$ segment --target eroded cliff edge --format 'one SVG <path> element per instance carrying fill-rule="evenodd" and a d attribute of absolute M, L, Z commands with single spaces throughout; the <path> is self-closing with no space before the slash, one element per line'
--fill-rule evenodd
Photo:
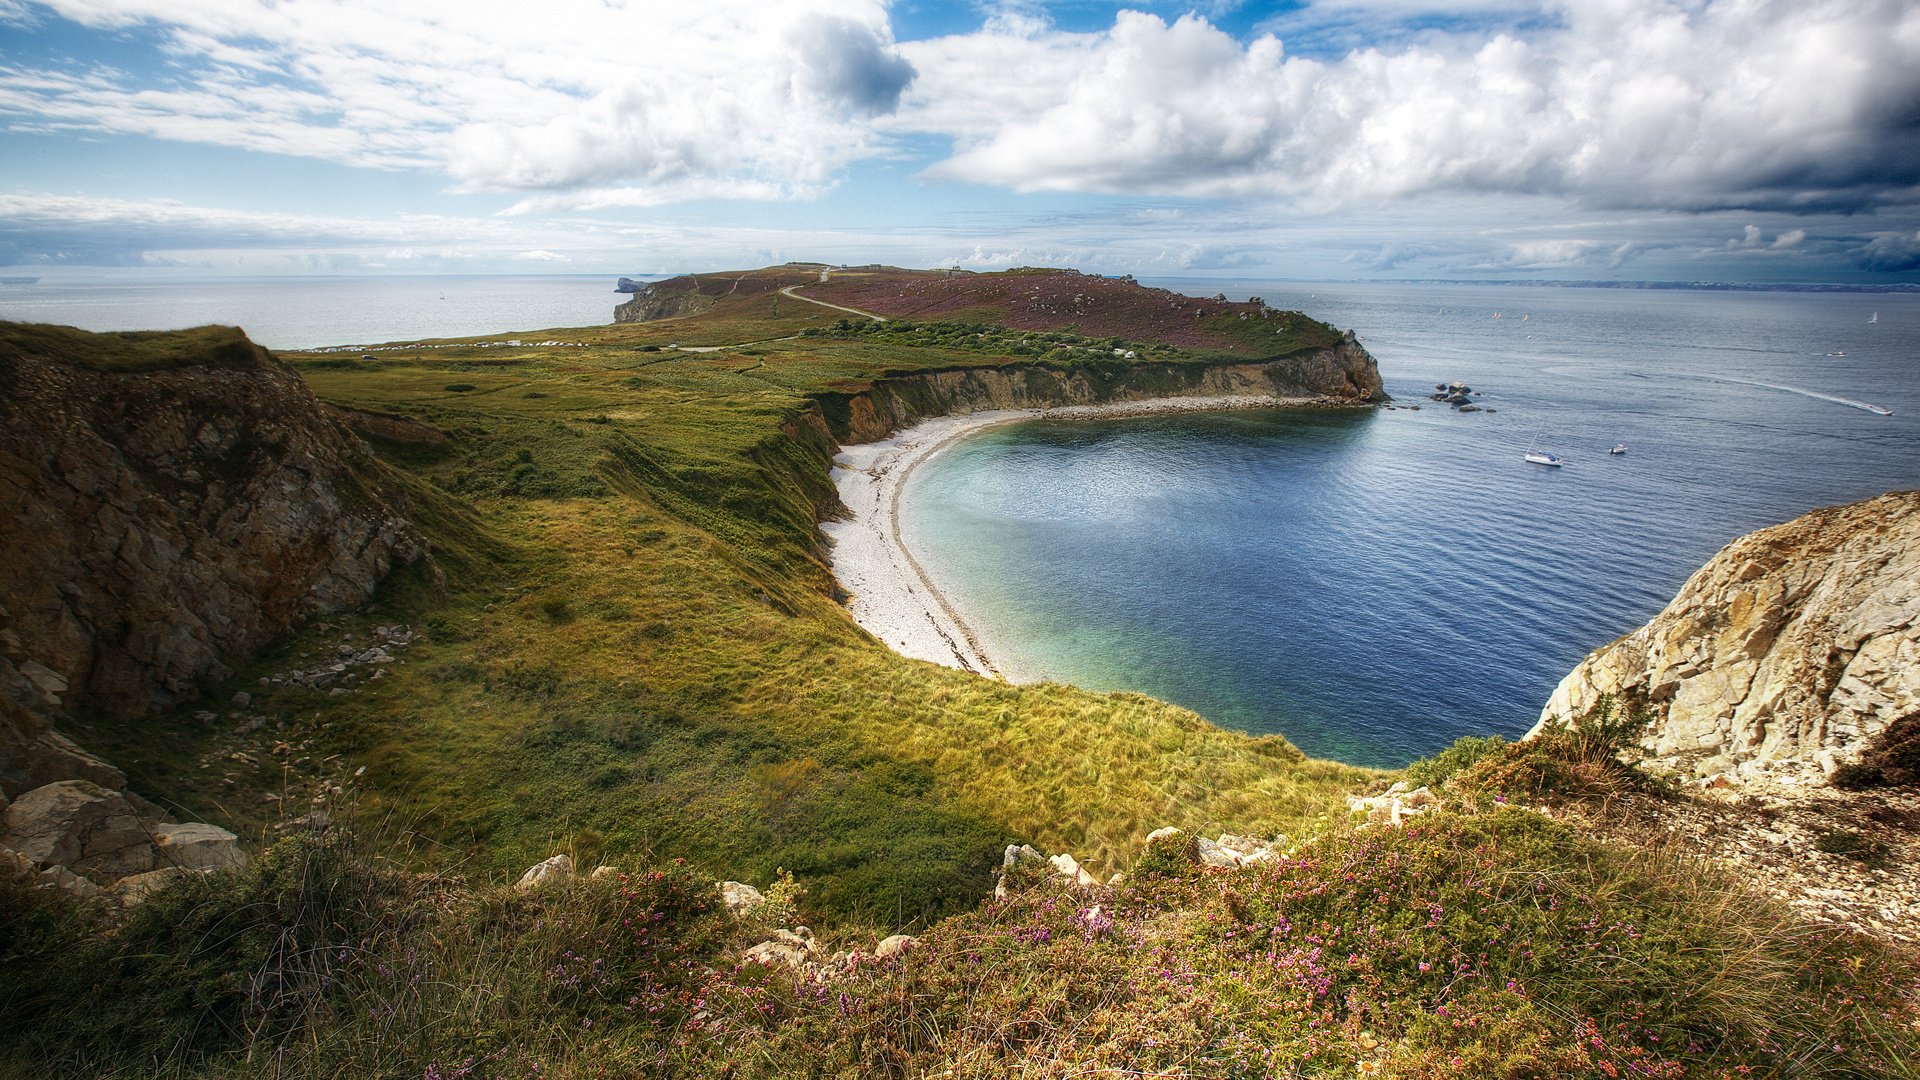
<path fill-rule="evenodd" d="M 1752 783 L 1817 784 L 1883 750 L 1890 728 L 1920 723 L 1920 704 L 1920 493 L 1908 490 L 1813 513 L 1735 540 L 1692 576 L 1671 603 L 1649 623 L 1583 661 L 1559 684 L 1534 731 L 1560 718 L 1581 716 L 1603 696 L 1650 707 L 1654 720 L 1639 738 L 1652 766 L 1687 776 Z"/>
<path fill-rule="evenodd" d="M 864 389 L 815 395 L 832 436 L 841 443 L 873 442 L 929 417 L 988 410 L 1093 405 L 1176 397 L 1234 397 L 1311 398 L 1356 405 L 1387 401 L 1375 359 L 1349 334 L 1335 346 L 1259 361 L 1116 363 L 1060 367 L 1038 364 L 961 368 L 885 376 Z"/>
<path fill-rule="evenodd" d="M 84 779 L 119 788 L 119 773 L 66 741 L 52 727 L 63 709 L 128 719 L 187 699 L 300 620 L 362 604 L 394 566 L 422 559 L 425 549 L 393 504 L 366 481 L 367 448 L 322 408 L 300 377 L 234 328 L 211 327 L 176 333 L 90 334 L 61 327 L 0 324 L 0 549 L 8 554 L 0 563 L 0 792 L 9 797 L 56 780 Z"/>

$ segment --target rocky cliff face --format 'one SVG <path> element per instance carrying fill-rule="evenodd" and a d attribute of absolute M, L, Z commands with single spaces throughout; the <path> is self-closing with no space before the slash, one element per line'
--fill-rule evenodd
<path fill-rule="evenodd" d="M 658 283 L 644 284 L 635 282 L 632 298 L 616 306 L 614 314 L 614 323 L 634 323 L 660 320 L 694 314 L 713 305 L 714 298 L 702 296 L 696 289 L 684 288 L 669 292 L 658 289 Z"/>
<path fill-rule="evenodd" d="M 1645 626 L 1584 660 L 1559 686 L 1544 710 L 1540 725 L 1585 713 L 1602 695 L 1648 703 L 1657 719 L 1641 738 L 1654 763 L 1685 775 L 1753 783 L 1817 784 L 1871 750 L 1892 724 L 1920 712 L 1920 492 L 1903 492 L 1813 513 L 1734 541 L 1693 576 L 1667 608 Z"/>
<path fill-rule="evenodd" d="M 1385 400 L 1377 364 L 1351 336 L 1336 347 L 1274 360 L 1211 364 L 1136 363 L 1064 368 L 1030 365 L 1013 367 L 953 369 L 880 379 L 864 392 L 820 397 L 822 411 L 836 439 L 846 443 L 873 442 L 926 417 L 987 410 L 1100 404 L 1171 397 L 1256 396 L 1322 398 L 1359 403 Z"/>
<path fill-rule="evenodd" d="M 0 549 L 8 554 L 0 563 L 0 792 L 10 796 L 58 779 L 77 778 L 117 787 L 118 774 L 58 737 L 50 723 L 62 708 L 124 718 L 186 699 L 206 680 L 226 675 L 226 662 L 250 654 L 306 616 L 360 605 L 395 564 L 420 559 L 424 551 L 403 519 L 360 478 L 365 447 L 323 409 L 300 378 L 234 329 L 210 328 L 173 335 L 91 335 L 62 328 L 0 325 Z"/>

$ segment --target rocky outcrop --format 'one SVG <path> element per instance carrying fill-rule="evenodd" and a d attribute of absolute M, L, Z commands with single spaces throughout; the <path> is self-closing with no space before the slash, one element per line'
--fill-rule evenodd
<path fill-rule="evenodd" d="M 1821 782 L 1860 758 L 1893 724 L 1920 712 L 1920 492 L 1902 492 L 1816 512 L 1736 540 L 1691 577 L 1671 603 L 1648 624 L 1584 660 L 1556 689 L 1535 729 L 1589 712 L 1603 696 L 1649 709 L 1654 720 L 1638 738 L 1652 766 L 1707 780 L 1793 785 Z"/>
<path fill-rule="evenodd" d="M 695 314 L 712 306 L 717 298 L 702 295 L 697 288 L 686 287 L 686 278 L 670 279 L 674 287 L 667 289 L 660 288 L 663 283 L 633 283 L 632 298 L 616 306 L 614 313 L 614 323 L 635 323 L 661 320 Z M 623 286 L 628 279 L 622 279 Z"/>
<path fill-rule="evenodd" d="M 1056 368 L 1038 364 L 998 367 L 976 367 L 898 375 L 876 380 L 869 389 L 855 393 L 822 394 L 816 397 L 832 435 L 843 444 L 876 441 L 927 417 L 992 410 L 1105 404 L 1173 397 L 1245 397 L 1314 398 L 1356 404 L 1386 400 L 1376 362 L 1351 335 L 1337 346 L 1269 360 L 1219 363 L 1120 363 Z"/>
<path fill-rule="evenodd" d="M 65 780 L 39 787 L 8 803 L 0 817 L 0 875 L 30 879 L 35 886 L 54 889 L 80 899 L 105 893 L 122 906 L 136 905 L 155 889 L 183 877 L 246 866 L 246 857 L 233 832 L 200 823 L 177 824 L 139 797 L 82 780 Z"/>
<path fill-rule="evenodd" d="M 0 790 L 11 795 L 63 778 L 82 778 L 117 788 L 119 775 L 54 734 L 51 722 L 61 708 L 125 719 L 189 699 L 205 684 L 306 617 L 360 605 L 394 565 L 420 559 L 424 551 L 404 519 L 365 481 L 366 447 L 323 409 L 298 375 L 231 327 L 170 334 L 93 335 L 63 328 L 0 324 L 0 551 L 0 751 Z"/>

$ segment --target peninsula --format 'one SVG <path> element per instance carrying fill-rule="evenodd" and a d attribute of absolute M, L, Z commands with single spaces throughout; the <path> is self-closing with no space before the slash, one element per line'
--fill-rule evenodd
<path fill-rule="evenodd" d="M 1776 1069 L 1901 1076 L 1920 1049 L 1911 936 L 1901 926 L 1914 840 L 1815 771 L 1798 770 L 1837 800 L 1798 854 L 1859 901 L 1809 906 L 1806 875 L 1746 875 L 1737 854 L 1645 845 L 1647 823 L 1774 822 L 1715 786 L 1653 779 L 1627 759 L 1695 731 L 1634 694 L 1639 648 L 1591 660 L 1557 700 L 1579 707 L 1521 744 L 1474 738 L 1395 774 L 1308 758 L 1281 737 L 1239 735 L 1148 696 L 1005 681 L 914 568 L 889 511 L 913 464 L 978 426 L 1041 411 L 1366 405 L 1383 399 L 1378 368 L 1354 336 L 1305 315 L 1049 268 L 983 274 L 795 264 L 647 283 L 608 325 L 275 356 L 228 327 L 136 335 L 0 324 L 0 531 L 9 555 L 0 607 L 0 1001 L 0 1075 L 1039 1075 L 1106 1070 L 1169 1075 L 1703 1075 Z M 1876 791 L 1907 782 L 1907 721 L 1867 728 L 1909 700 L 1878 658 L 1908 640 L 1893 633 L 1833 674 L 1849 696 L 1859 738 L 1798 741 Z M 1788 611 L 1815 580 L 1822 595 L 1906 596 L 1853 553 L 1800 576 L 1762 611 Z M 1718 658 L 1706 619 L 1675 616 L 1656 639 Z M 1709 577 L 1765 593 L 1771 562 Z M 1815 618 L 1793 631 L 1794 656 L 1817 655 Z M 1866 536 L 1872 510 L 1830 519 Z M 1770 687 L 1807 668 L 1768 667 Z"/>

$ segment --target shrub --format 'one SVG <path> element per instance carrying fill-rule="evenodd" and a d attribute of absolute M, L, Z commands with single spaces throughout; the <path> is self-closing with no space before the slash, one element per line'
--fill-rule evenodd
<path fill-rule="evenodd" d="M 447 392 L 463 393 L 476 389 L 475 385 L 463 383 L 447 384 L 444 388 Z"/>
<path fill-rule="evenodd" d="M 1407 767 L 1404 778 L 1411 787 L 1440 786 L 1457 774 L 1470 768 L 1483 759 L 1498 752 L 1507 745 L 1506 740 L 1497 735 L 1483 737 L 1467 736 L 1457 739 L 1450 747 L 1431 757 L 1416 761 Z"/>

